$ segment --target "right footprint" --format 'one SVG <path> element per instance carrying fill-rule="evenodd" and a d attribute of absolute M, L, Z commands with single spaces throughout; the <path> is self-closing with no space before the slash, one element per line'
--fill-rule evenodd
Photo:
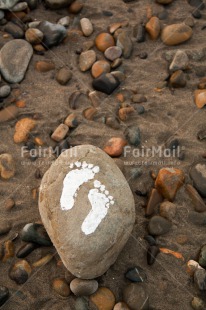
<path fill-rule="evenodd" d="M 97 181 L 94 181 L 94 186 L 95 188 L 90 190 L 88 196 L 88 198 L 92 207 L 91 211 L 89 213 L 82 224 L 81 228 L 83 232 L 87 235 L 88 235 L 94 232 L 100 224 L 103 219 L 104 219 L 108 212 L 109 207 L 114 204 L 113 196 L 109 196 L 109 191 L 105 190 L 105 186 L 101 184 L 102 183 L 96 180 Z"/>

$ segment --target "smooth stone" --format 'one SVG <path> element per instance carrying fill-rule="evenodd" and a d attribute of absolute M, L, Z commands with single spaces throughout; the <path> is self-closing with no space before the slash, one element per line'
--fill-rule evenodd
<path fill-rule="evenodd" d="M 95 51 L 91 50 L 87 50 L 89 51 L 82 52 L 79 58 L 79 66 L 81 71 L 84 72 L 90 69 L 95 62 L 96 60 L 96 55 Z"/>
<path fill-rule="evenodd" d="M 174 72 L 178 70 L 184 70 L 188 68 L 189 63 L 189 59 L 186 52 L 182 51 L 183 50 L 178 50 L 175 54 L 175 55 L 169 68 L 171 72 Z"/>
<path fill-rule="evenodd" d="M 19 0 L 4 0 L 0 2 L 0 9 L 5 9 L 7 10 L 11 8 L 18 3 Z"/>
<path fill-rule="evenodd" d="M 97 48 L 97 49 L 103 52 L 105 52 L 107 48 L 114 46 L 115 46 L 115 42 L 113 36 L 111 34 L 107 33 L 102 33 L 98 35 L 95 40 L 95 44 Z"/>
<path fill-rule="evenodd" d="M 13 138 L 15 143 L 19 143 L 26 142 L 28 139 L 29 133 L 34 129 L 36 125 L 36 121 L 32 119 L 28 118 L 22 118 L 16 123 L 15 128 L 14 138 Z"/>
<path fill-rule="evenodd" d="M 122 63 L 122 59 L 120 58 L 118 58 L 111 63 L 111 68 L 114 69 L 118 68 Z"/>
<path fill-rule="evenodd" d="M 187 263 L 187 273 L 192 276 L 194 276 L 195 271 L 198 269 L 204 269 L 198 264 L 199 263 L 193 260 L 189 260 Z"/>
<path fill-rule="evenodd" d="M 141 267 L 137 266 L 138 267 L 131 268 L 126 272 L 125 277 L 131 281 L 133 282 L 137 282 L 141 283 L 147 280 L 147 277 L 145 272 Z"/>
<path fill-rule="evenodd" d="M 122 53 L 122 49 L 120 47 L 116 46 L 112 46 L 112 47 L 107 48 L 104 53 L 105 56 L 108 60 L 113 61 L 120 57 L 121 57 Z"/>
<path fill-rule="evenodd" d="M 43 41 L 44 47 L 49 48 L 53 46 L 59 45 L 66 37 L 67 35 L 67 31 L 65 27 L 59 24 L 54 24 L 47 21 L 43 21 L 39 24 L 38 28 L 44 35 Z"/>
<path fill-rule="evenodd" d="M 76 0 L 70 5 L 69 10 L 69 12 L 73 14 L 77 14 L 83 9 L 84 3 L 83 5 L 82 1 Z"/>
<path fill-rule="evenodd" d="M 25 33 L 25 37 L 27 41 L 33 45 L 41 43 L 43 39 L 43 35 L 44 36 L 42 32 L 38 29 L 33 28 L 29 28 Z"/>
<path fill-rule="evenodd" d="M 28 22 L 28 27 L 31 28 L 35 28 L 36 29 L 39 25 L 41 22 L 39 21 L 34 21 L 29 23 Z"/>
<path fill-rule="evenodd" d="M 4 153 L 0 155 L 0 175 L 2 179 L 7 180 L 13 177 L 14 176 L 16 171 L 15 166 L 15 161 L 11 154 L 5 153 Z"/>
<path fill-rule="evenodd" d="M 37 61 L 35 64 L 35 69 L 39 72 L 40 72 L 44 73 L 55 69 L 55 64 L 53 62 L 47 61 Z"/>
<path fill-rule="evenodd" d="M 61 9 L 66 7 L 70 7 L 68 6 L 71 5 L 74 0 L 45 0 L 45 4 L 51 9 Z"/>
<path fill-rule="evenodd" d="M 163 200 L 163 198 L 155 188 L 154 187 L 151 191 L 147 205 L 146 210 L 145 212 L 146 216 L 150 216 L 154 213 L 155 209 Z"/>
<path fill-rule="evenodd" d="M 42 224 L 32 223 L 28 223 L 30 224 L 26 224 L 21 232 L 21 239 L 22 241 L 35 243 L 39 245 L 46 246 L 52 246 L 52 243 L 43 225 Z"/>
<path fill-rule="evenodd" d="M 3 10 L 0 10 L 0 20 L 2 20 L 4 18 L 5 14 Z"/>
<path fill-rule="evenodd" d="M 191 303 L 192 306 L 194 310 L 205 310 L 206 308 L 206 303 L 201 299 L 197 297 L 194 297 Z"/>
<path fill-rule="evenodd" d="M 0 236 L 7 234 L 11 229 L 11 224 L 10 223 L 6 221 L 2 221 L 1 223 L 0 221 Z"/>
<path fill-rule="evenodd" d="M 75 128 L 77 127 L 79 123 L 78 121 L 77 114 L 73 113 L 72 113 L 68 115 L 64 122 L 64 124 L 65 124 L 70 128 Z"/>
<path fill-rule="evenodd" d="M 188 215 L 188 218 L 190 222 L 196 225 L 201 226 L 205 226 L 206 224 L 206 212 L 201 212 L 201 213 L 193 211 L 190 211 Z"/>
<path fill-rule="evenodd" d="M 147 99 L 144 95 L 140 94 L 136 94 L 132 96 L 132 100 L 134 103 L 138 103 L 147 102 Z"/>
<path fill-rule="evenodd" d="M 118 35 L 116 45 L 122 49 L 122 53 L 124 58 L 126 59 L 130 58 L 131 55 L 133 50 L 133 44 L 129 34 L 128 31 L 123 31 Z"/>
<path fill-rule="evenodd" d="M 200 109 L 204 107 L 206 104 L 206 90 L 204 89 L 202 90 L 195 90 L 195 102 L 196 106 Z"/>
<path fill-rule="evenodd" d="M 68 297 L 70 294 L 70 288 L 68 284 L 65 279 L 61 278 L 57 278 L 53 280 L 52 286 L 56 293 L 61 296 L 64 297 Z"/>
<path fill-rule="evenodd" d="M 69 27 L 70 21 L 70 17 L 69 16 L 65 16 L 65 17 L 60 18 L 58 22 L 58 24 L 65 27 L 65 28 Z"/>
<path fill-rule="evenodd" d="M 194 274 L 194 282 L 200 291 L 205 291 L 206 289 L 206 270 L 204 269 L 197 269 Z"/>
<path fill-rule="evenodd" d="M 124 145 L 125 146 L 127 145 L 127 141 L 125 139 L 117 137 L 112 137 L 114 138 L 109 139 L 104 147 L 104 151 L 110 156 L 113 157 L 117 157 L 121 155 L 124 149 Z"/>
<path fill-rule="evenodd" d="M 0 286 L 0 307 L 8 300 L 10 295 L 9 290 L 8 288 L 4 286 Z"/>
<path fill-rule="evenodd" d="M 57 142 L 59 142 L 63 140 L 66 136 L 69 131 L 69 127 L 68 126 L 64 124 L 60 124 L 55 130 L 51 136 L 51 140 L 52 139 Z"/>
<path fill-rule="evenodd" d="M 114 306 L 113 310 L 130 310 L 130 308 L 125 304 L 127 303 L 121 302 L 118 303 Z"/>
<path fill-rule="evenodd" d="M 155 246 L 151 246 L 148 248 L 147 255 L 147 261 L 148 265 L 153 265 L 155 263 L 157 255 L 158 255 L 160 251 L 158 246 L 154 245 Z"/>
<path fill-rule="evenodd" d="M 172 87 L 177 88 L 181 88 L 186 86 L 186 80 L 184 72 L 181 70 L 177 70 L 179 71 L 175 71 L 171 76 L 170 79 L 170 83 Z"/>
<path fill-rule="evenodd" d="M 22 81 L 25 75 L 28 66 L 30 61 L 33 54 L 33 50 L 30 44 L 24 40 L 17 39 L 19 40 L 13 40 L 5 44 L 2 48 L 0 52 L 0 70 L 2 75 L 7 82 L 12 83 L 18 83 Z M 12 63 L 11 61 L 12 58 Z"/>
<path fill-rule="evenodd" d="M 154 246 L 157 245 L 156 241 L 154 237 L 150 235 L 145 236 L 144 238 L 148 243 L 150 246 Z"/>
<path fill-rule="evenodd" d="M 17 117 L 19 109 L 18 111 L 18 109 L 15 105 L 11 105 L 1 110 L 0 111 L 0 123 L 1 123 L 11 120 L 15 119 Z"/>
<path fill-rule="evenodd" d="M 92 84 L 94 89 L 101 92 L 105 93 L 109 95 L 120 85 L 120 81 L 116 78 L 110 73 L 103 73 L 103 74 L 93 80 Z"/>
<path fill-rule="evenodd" d="M 115 304 L 115 297 L 111 290 L 105 287 L 100 287 L 97 291 L 97 292 L 90 296 L 90 301 L 96 306 L 98 310 L 104 309 L 105 310 L 113 310 L 113 308 Z"/>
<path fill-rule="evenodd" d="M 204 245 L 201 249 L 198 262 L 200 266 L 204 267 L 205 269 L 206 265 L 206 245 Z"/>
<path fill-rule="evenodd" d="M 134 199 L 130 189 L 122 173 L 111 158 L 100 149 L 91 145 L 80 145 L 72 148 L 63 152 L 51 166 L 44 176 L 41 183 L 39 199 L 39 208 L 41 217 L 45 227 L 65 266 L 68 270 L 78 278 L 89 279 L 93 279 L 104 274 L 115 261 L 128 239 L 133 228 L 135 218 L 134 213 Z M 106 188 L 114 198 L 114 204 L 105 215 L 107 215 L 99 225 L 95 223 L 87 227 L 85 219 L 91 210 L 91 205 L 87 195 L 94 187 L 92 179 L 100 168 L 100 173 L 94 178 L 106 186 Z M 73 163 L 78 167 L 82 163 L 93 164 L 96 168 L 89 179 L 79 191 L 74 201 L 75 207 L 65 210 L 62 192 L 63 182 L 66 176 L 74 174 L 75 170 L 71 170 Z M 73 236 L 65 240 L 65 236 Z M 75 183 L 75 177 L 71 176 Z"/>
<path fill-rule="evenodd" d="M 28 9 L 28 5 L 27 2 L 22 2 L 18 3 L 14 6 L 11 8 L 11 12 L 20 12 L 25 10 Z"/>
<path fill-rule="evenodd" d="M 93 294 L 97 291 L 98 287 L 98 282 L 95 280 L 85 280 L 76 278 L 71 281 L 70 286 L 71 291 L 73 292 L 75 296 L 88 296 Z"/>
<path fill-rule="evenodd" d="M 190 39 L 192 35 L 193 32 L 191 28 L 188 26 L 182 23 L 180 24 L 174 24 L 164 27 L 161 34 L 161 38 L 163 42 L 167 45 L 171 46 L 180 44 Z"/>
<path fill-rule="evenodd" d="M 50 253 L 46 255 L 41 258 L 33 263 L 32 266 L 34 268 L 41 267 L 47 264 L 53 259 L 54 255 Z"/>
<path fill-rule="evenodd" d="M 20 39 L 24 38 L 24 32 L 22 28 L 18 25 L 12 22 L 8 22 L 4 28 L 4 31 L 8 33 L 13 36 L 14 39 Z"/>
<path fill-rule="evenodd" d="M 143 285 L 144 284 L 137 283 L 139 284 L 132 283 L 125 288 L 123 292 L 123 299 L 126 303 L 128 306 L 130 310 L 135 310 L 139 309 L 144 310 L 148 310 L 149 308 L 149 298 L 147 293 Z"/>
<path fill-rule="evenodd" d="M 146 33 L 145 26 L 142 24 L 138 24 L 136 30 L 137 28 L 136 35 L 136 40 L 139 44 L 140 43 L 144 42 L 146 37 Z"/>
<path fill-rule="evenodd" d="M 202 198 L 201 197 L 193 186 L 189 184 L 187 184 L 186 187 L 187 192 L 191 200 L 194 205 L 195 211 L 200 212 L 205 212 L 206 210 L 206 205 Z"/>
<path fill-rule="evenodd" d="M 15 206 L 15 202 L 12 198 L 8 198 L 5 202 L 4 206 L 7 211 L 9 211 Z"/>
<path fill-rule="evenodd" d="M 164 218 L 160 216 L 154 216 L 150 219 L 149 223 L 148 228 L 150 234 L 156 236 L 157 236 L 165 234 L 169 232 L 172 226 L 171 222 L 170 222 Z"/>
<path fill-rule="evenodd" d="M 202 197 L 206 198 L 206 163 L 202 162 L 201 164 L 201 162 L 192 166 L 191 170 L 190 171 L 190 176 L 193 182 L 193 184 L 196 189 Z"/>
<path fill-rule="evenodd" d="M 32 270 L 30 265 L 29 264 L 26 260 L 21 260 L 12 265 L 9 271 L 9 277 L 18 284 L 23 284 L 28 280 L 29 276 L 30 275 Z"/>
<path fill-rule="evenodd" d="M 11 87 L 8 85 L 4 85 L 0 87 L 0 98 L 3 98 L 8 97 L 11 91 Z"/>
<path fill-rule="evenodd" d="M 62 68 L 58 71 L 58 72 L 56 76 L 56 78 L 57 82 L 61 85 L 65 85 L 70 81 L 72 77 L 72 73 L 71 70 L 70 70 L 66 67 Z"/>
<path fill-rule="evenodd" d="M 177 207 L 176 206 L 174 203 L 167 201 L 165 201 L 160 204 L 160 216 L 161 216 L 169 220 L 171 220 L 175 218 L 176 214 Z"/>
<path fill-rule="evenodd" d="M 184 183 L 184 179 L 185 179 L 183 171 L 179 169 L 173 168 L 161 168 L 159 172 L 155 182 L 155 186 L 156 188 L 162 196 L 172 202 L 175 198 L 177 192 L 181 187 Z"/>
<path fill-rule="evenodd" d="M 110 71 L 110 65 L 107 61 L 103 60 L 98 60 L 100 61 L 96 61 L 93 65 L 91 71 L 93 77 L 96 78 L 100 76 L 101 74 L 105 73 L 109 73 Z"/>
<path fill-rule="evenodd" d="M 145 27 L 147 32 L 149 33 L 150 37 L 152 40 L 156 40 L 159 37 L 161 29 L 161 26 L 159 18 L 155 16 L 153 16 L 147 23 Z"/>
<path fill-rule="evenodd" d="M 131 126 L 127 127 L 127 128 L 125 132 L 126 139 L 127 139 L 130 144 L 136 146 L 140 145 L 141 141 L 141 133 L 139 127 L 138 127 L 135 125 Z"/>
<path fill-rule="evenodd" d="M 89 37 L 93 32 L 94 31 L 93 26 L 91 22 L 88 18 L 82 18 L 80 21 L 81 28 L 84 35 L 84 36 Z"/>
<path fill-rule="evenodd" d="M 37 248 L 38 248 L 38 245 L 34 243 L 27 243 L 25 244 L 21 247 L 20 248 L 16 254 L 17 258 L 24 258 L 26 257 L 31 253 Z"/>

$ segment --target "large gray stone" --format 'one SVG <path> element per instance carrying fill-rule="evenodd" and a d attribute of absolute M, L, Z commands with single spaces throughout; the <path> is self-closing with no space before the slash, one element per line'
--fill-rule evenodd
<path fill-rule="evenodd" d="M 46 5 L 50 8 L 53 9 L 58 9 L 62 8 L 67 7 L 73 2 L 75 1 L 73 0 L 45 0 Z"/>
<path fill-rule="evenodd" d="M 28 66 L 30 61 L 33 54 L 33 50 L 31 45 L 26 41 L 21 39 L 16 39 L 18 40 L 13 40 L 5 44 L 2 48 L 0 52 L 0 71 L 5 80 L 10 83 L 18 83 L 22 81 L 25 75 Z"/>
<path fill-rule="evenodd" d="M 91 279 L 100 276 L 107 271 L 109 267 L 113 264 L 127 241 L 132 231 L 135 218 L 134 198 L 127 182 L 122 173 L 111 158 L 104 152 L 98 148 L 90 145 L 81 145 L 65 151 L 57 159 L 43 177 L 40 189 L 39 204 L 39 208 L 42 220 L 44 225 L 66 268 L 77 277 L 85 279 Z"/>
<path fill-rule="evenodd" d="M 11 8 L 19 2 L 21 0 L 1 0 L 0 3 L 0 9 L 6 9 L 6 10 Z"/>

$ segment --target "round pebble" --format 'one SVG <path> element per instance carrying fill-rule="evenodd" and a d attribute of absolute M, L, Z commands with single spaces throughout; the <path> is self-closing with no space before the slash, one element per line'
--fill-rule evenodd
<path fill-rule="evenodd" d="M 98 287 L 98 282 L 95 280 L 86 280 L 75 278 L 77 279 L 72 280 L 70 284 L 70 288 L 74 295 L 79 296 L 88 296 L 93 294 L 97 291 Z"/>
<path fill-rule="evenodd" d="M 100 76 L 101 74 L 105 73 L 109 73 L 110 71 L 110 65 L 107 61 L 103 60 L 98 60 L 100 61 L 96 61 L 93 65 L 91 71 L 93 77 L 96 78 Z"/>
<path fill-rule="evenodd" d="M 111 290 L 105 287 L 100 287 L 97 291 L 97 292 L 90 296 L 90 299 L 92 303 L 96 306 L 98 310 L 113 310 L 115 303 L 115 297 Z"/>
<path fill-rule="evenodd" d="M 120 57 L 122 54 L 122 49 L 120 47 L 116 46 L 110 46 L 112 47 L 107 48 L 104 53 L 105 56 L 108 60 L 113 61 Z"/>
<path fill-rule="evenodd" d="M 82 18 L 80 21 L 81 28 L 84 35 L 84 36 L 89 37 L 93 32 L 94 31 L 93 26 L 91 22 L 88 18 Z"/>
<path fill-rule="evenodd" d="M 68 297 L 70 294 L 70 288 L 68 284 L 65 279 L 61 278 L 57 278 L 53 280 L 52 286 L 56 293 L 63 297 Z"/>
<path fill-rule="evenodd" d="M 115 43 L 114 39 L 112 35 L 108 33 L 102 33 L 98 35 L 95 40 L 96 47 L 101 51 L 104 52 L 110 47 L 114 46 L 115 44 Z"/>

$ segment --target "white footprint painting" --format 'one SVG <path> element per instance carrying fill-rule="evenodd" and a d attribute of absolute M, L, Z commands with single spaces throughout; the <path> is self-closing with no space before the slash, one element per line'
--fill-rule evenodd
<path fill-rule="evenodd" d="M 65 178 L 63 182 L 63 189 L 62 194 L 60 200 L 61 209 L 66 211 L 72 209 L 74 205 L 77 194 L 80 187 L 85 183 L 93 179 L 94 179 L 95 175 L 100 171 L 99 167 L 85 162 L 76 162 L 70 165 L 70 168 L 75 168 L 68 173 Z M 114 204 L 113 197 L 109 195 L 109 191 L 104 188 L 106 187 L 97 180 L 94 180 L 94 188 L 89 191 L 88 196 L 91 206 L 91 210 L 83 222 L 81 228 L 84 233 L 88 235 L 94 232 L 100 224 L 107 214 L 110 206 Z"/>

